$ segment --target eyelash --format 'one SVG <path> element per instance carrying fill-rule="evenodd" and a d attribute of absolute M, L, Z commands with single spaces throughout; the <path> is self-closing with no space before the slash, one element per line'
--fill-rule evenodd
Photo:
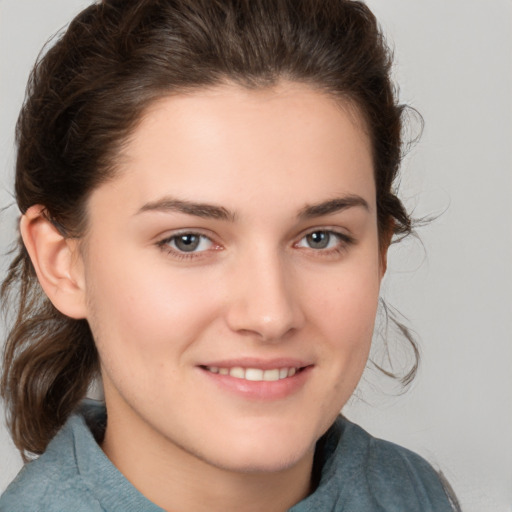
<path fill-rule="evenodd" d="M 157 243 L 158 247 L 175 258 L 183 260 L 189 260 L 203 257 L 205 253 L 211 250 L 217 251 L 221 250 L 221 246 L 216 244 L 211 238 L 204 234 L 192 231 L 183 231 L 165 238 Z M 324 248 L 302 247 L 305 249 L 313 252 L 317 255 L 323 257 L 333 256 L 345 252 L 349 246 L 355 244 L 355 239 L 348 235 L 332 229 L 322 229 L 316 228 L 310 230 L 302 235 L 298 241 L 292 245 L 300 249 L 299 244 L 309 236 L 321 233 L 336 238 L 338 242 L 335 247 L 329 248 Z M 200 237 L 199 245 L 206 239 L 213 247 L 199 251 L 183 251 L 169 244 L 175 244 L 176 240 L 185 236 Z"/>
<path fill-rule="evenodd" d="M 174 242 L 181 237 L 190 236 L 194 236 L 200 238 L 199 244 L 206 240 L 214 247 L 213 250 L 220 250 L 221 247 L 214 242 L 211 238 L 204 234 L 192 231 L 182 231 L 165 238 L 157 243 L 158 247 L 175 258 L 183 260 L 189 260 L 201 257 L 206 252 L 212 249 L 207 249 L 199 252 L 193 251 L 188 252 L 179 250 L 178 248 L 173 248 L 170 244 Z"/>
<path fill-rule="evenodd" d="M 324 228 L 313 228 L 301 236 L 301 238 L 293 245 L 297 248 L 299 244 L 309 236 L 321 233 L 326 234 L 330 237 L 334 237 L 337 241 L 336 246 L 329 248 L 321 248 L 317 249 L 310 247 L 303 247 L 309 252 L 313 252 L 315 256 L 322 257 L 333 257 L 342 254 L 347 251 L 350 246 L 355 244 L 355 239 L 345 233 L 343 233 L 334 229 Z M 329 244 L 331 241 L 329 238 Z"/>

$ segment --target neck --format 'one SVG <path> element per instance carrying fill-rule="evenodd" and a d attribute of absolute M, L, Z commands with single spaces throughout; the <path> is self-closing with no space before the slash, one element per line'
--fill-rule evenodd
<path fill-rule="evenodd" d="M 278 471 L 264 472 L 249 471 L 239 472 L 215 466 L 163 438 L 154 435 L 150 427 L 139 421 L 126 421 L 126 409 L 120 414 L 112 414 L 109 408 L 108 422 L 102 449 L 112 462 L 129 481 L 147 498 L 161 508 L 169 512 L 190 512 L 200 510 L 208 510 L 212 512 L 224 512 L 231 509 L 240 512 L 284 512 L 307 496 L 310 491 L 314 449 L 294 465 Z"/>

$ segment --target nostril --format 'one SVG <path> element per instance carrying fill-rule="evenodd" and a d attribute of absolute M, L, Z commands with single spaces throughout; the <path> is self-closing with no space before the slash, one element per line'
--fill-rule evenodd
<path fill-rule="evenodd" d="M 239 269 L 233 273 L 226 313 L 226 318 L 230 329 L 246 337 L 253 336 L 262 341 L 280 341 L 288 337 L 302 326 L 304 318 L 299 296 L 294 289 L 294 281 L 286 274 L 287 270 L 281 267 L 281 263 L 275 261 L 275 254 L 267 255 L 260 252 L 257 258 L 253 253 L 250 259 L 244 261 L 243 272 Z"/>

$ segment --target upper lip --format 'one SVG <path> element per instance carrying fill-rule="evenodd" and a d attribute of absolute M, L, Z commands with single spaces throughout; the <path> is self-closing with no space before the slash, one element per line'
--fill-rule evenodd
<path fill-rule="evenodd" d="M 221 360 L 209 361 L 201 364 L 198 366 L 207 367 L 230 368 L 236 367 L 249 368 L 254 368 L 264 370 L 280 368 L 301 368 L 312 365 L 312 363 L 308 361 L 295 358 L 276 358 L 268 360 L 264 360 L 260 358 L 252 358 L 247 358 L 225 359 Z"/>

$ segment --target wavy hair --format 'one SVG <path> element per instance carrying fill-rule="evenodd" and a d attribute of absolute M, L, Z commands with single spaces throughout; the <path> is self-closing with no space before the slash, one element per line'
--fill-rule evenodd
<path fill-rule="evenodd" d="M 103 0 L 83 10 L 36 63 L 29 80 L 26 97 L 16 128 L 17 153 L 15 187 L 16 201 L 22 214 L 32 205 L 43 204 L 46 214 L 66 237 L 80 237 L 87 225 L 86 200 L 94 189 L 116 174 L 116 157 L 148 107 L 163 96 L 230 82 L 249 88 L 268 88 L 283 80 L 307 84 L 357 108 L 365 121 L 372 145 L 379 234 L 382 247 L 388 243 L 391 229 L 398 239 L 411 232 L 411 220 L 394 190 L 402 155 L 402 125 L 405 106 L 399 104 L 390 76 L 392 57 L 373 14 L 363 2 L 347 0 Z M 87 321 L 68 318 L 55 309 L 43 293 L 21 238 L 1 290 L 2 303 L 14 314 L 5 346 L 0 391 L 4 400 L 13 441 L 22 453 L 41 454 L 83 396 L 98 370 L 98 357 Z M 417 360 L 417 348 L 407 330 L 402 332 L 410 342 Z M 418 361 L 405 379 L 411 381 Z"/>

